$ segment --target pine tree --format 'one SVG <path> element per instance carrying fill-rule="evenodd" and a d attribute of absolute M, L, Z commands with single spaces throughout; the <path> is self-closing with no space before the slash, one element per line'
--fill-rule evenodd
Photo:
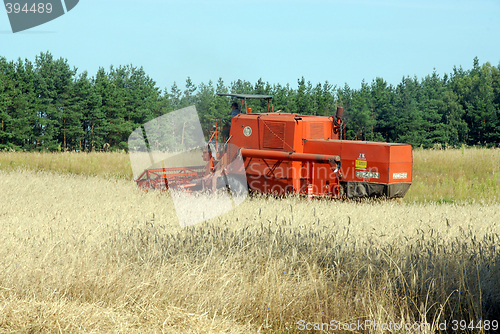
<path fill-rule="evenodd" d="M 174 110 L 181 109 L 181 92 L 176 83 L 177 82 L 174 82 L 170 89 L 171 93 L 168 94 L 168 97 L 171 102 L 172 109 Z"/>
<path fill-rule="evenodd" d="M 425 147 L 431 147 L 435 144 L 446 144 L 448 141 L 446 130 L 446 126 L 442 122 L 442 115 L 439 109 L 439 101 L 442 101 L 445 89 L 443 81 L 442 81 L 434 70 L 433 74 L 427 76 L 422 80 L 419 98 L 419 105 L 422 115 L 422 126 L 426 136 L 422 144 Z"/>
<path fill-rule="evenodd" d="M 200 121 L 202 128 L 205 132 L 205 136 L 209 136 L 208 135 L 211 125 L 216 123 L 214 117 L 220 117 L 217 113 L 215 91 L 212 81 L 209 81 L 207 85 L 203 84 L 203 83 L 199 85 L 198 90 L 196 97 L 196 107 L 197 111 L 200 116 Z"/>
<path fill-rule="evenodd" d="M 451 87 L 457 96 L 465 112 L 464 119 L 468 125 L 468 138 L 467 143 L 473 145 L 478 144 L 482 145 L 500 142 L 500 136 L 498 132 L 499 117 L 497 105 L 495 103 L 494 73 L 496 72 L 489 63 L 479 66 L 479 62 L 476 56 L 474 60 L 473 68 L 469 71 L 465 71 L 455 68 L 452 77 Z"/>
<path fill-rule="evenodd" d="M 186 80 L 185 89 L 181 100 L 180 107 L 181 108 L 187 107 L 190 106 L 195 105 L 195 93 L 197 88 L 189 77 Z"/>
<path fill-rule="evenodd" d="M 12 108 L 11 98 L 10 97 L 13 93 L 13 87 L 14 83 L 12 78 L 13 72 L 13 68 L 12 63 L 8 63 L 4 57 L 0 57 L 0 149 L 11 148 L 11 143 L 12 135 L 11 131 L 10 126 L 12 119 L 10 112 Z"/>
<path fill-rule="evenodd" d="M 81 120 L 80 127 L 81 131 L 74 129 L 74 133 L 78 135 L 72 141 L 72 148 L 87 151 L 93 151 L 102 149 L 107 139 L 108 130 L 107 121 L 104 114 L 101 109 L 102 105 L 102 98 L 96 93 L 95 78 L 89 78 L 86 71 L 79 75 L 74 85 L 74 108 L 77 113 L 81 114 Z"/>
<path fill-rule="evenodd" d="M 411 144 L 414 146 L 424 145 L 427 135 L 422 125 L 423 123 L 422 115 L 418 103 L 418 97 L 420 86 L 418 79 L 416 78 L 405 77 L 396 89 L 395 106 L 396 111 L 395 114 L 396 119 L 395 126 L 396 142 L 402 142 Z"/>
<path fill-rule="evenodd" d="M 133 131 L 131 126 L 125 122 L 128 119 L 125 106 L 126 102 L 121 73 L 117 73 L 112 65 L 109 74 L 105 72 L 103 68 L 100 68 L 97 73 L 95 80 L 96 93 L 102 98 L 101 110 L 107 120 L 107 134 L 106 143 L 110 145 L 111 149 L 126 149 L 126 142 L 128 139 L 128 134 Z M 96 149 L 102 149 L 102 147 L 97 146 Z"/>
<path fill-rule="evenodd" d="M 35 90 L 38 96 L 39 100 L 35 133 L 37 149 L 46 150 L 52 150 L 61 149 L 66 143 L 67 130 L 65 124 L 68 117 L 79 117 L 71 115 L 71 109 L 68 107 L 72 104 L 71 97 L 72 85 L 74 77 L 76 73 L 76 69 L 71 69 L 67 61 L 63 59 L 54 60 L 52 54 L 48 53 L 42 53 L 36 57 L 35 64 L 36 79 L 35 82 Z"/>
<path fill-rule="evenodd" d="M 347 131 L 347 135 L 348 139 L 361 140 L 373 140 L 373 129 L 375 122 L 371 117 L 370 104 L 370 93 L 368 85 L 363 80 L 361 90 L 353 92 L 351 103 L 345 114 L 349 127 Z"/>
<path fill-rule="evenodd" d="M 372 116 L 374 120 L 374 140 L 379 141 L 393 141 L 397 138 L 395 132 L 395 110 L 393 105 L 394 101 L 394 88 L 386 83 L 387 82 L 381 78 L 376 78 L 372 83 L 370 88 L 371 92 L 371 104 Z"/>
<path fill-rule="evenodd" d="M 301 114 L 312 114 L 314 110 L 311 110 L 312 104 L 312 100 L 311 95 L 312 85 L 308 80 L 307 84 L 303 76 L 302 78 L 297 80 L 298 84 L 297 92 L 295 96 L 295 105 L 296 109 L 292 111 Z"/>

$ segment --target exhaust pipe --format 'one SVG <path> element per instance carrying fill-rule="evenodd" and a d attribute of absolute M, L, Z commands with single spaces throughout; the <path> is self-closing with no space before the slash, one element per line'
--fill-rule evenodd
<path fill-rule="evenodd" d="M 336 114 L 336 116 L 337 120 L 342 119 L 343 115 L 343 107 L 337 107 Z"/>

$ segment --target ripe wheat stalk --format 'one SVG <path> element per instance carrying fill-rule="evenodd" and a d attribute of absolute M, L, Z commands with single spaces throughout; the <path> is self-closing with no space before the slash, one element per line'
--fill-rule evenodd
<path fill-rule="evenodd" d="M 469 320 L 498 318 L 500 301 L 498 244 L 500 204 L 409 204 L 393 202 L 363 202 L 309 201 L 294 197 L 282 199 L 259 197 L 249 198 L 234 210 L 202 224 L 183 229 L 179 227 L 170 197 L 161 193 L 142 193 L 130 180 L 21 170 L 1 171 L 0 212 L 0 332 L 40 333 L 51 332 L 91 332 L 96 333 L 127 332 L 148 333 L 181 332 L 299 332 L 297 321 L 324 323 L 333 320 L 347 322 L 357 319 L 384 322 L 427 322 L 433 324 L 460 317 Z"/>

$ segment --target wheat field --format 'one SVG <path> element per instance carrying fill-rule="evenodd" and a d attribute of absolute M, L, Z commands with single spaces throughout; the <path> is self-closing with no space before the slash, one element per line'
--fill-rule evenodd
<path fill-rule="evenodd" d="M 0 172 L 0 333 L 302 333 L 300 323 L 328 323 L 333 320 L 341 323 L 368 320 L 384 323 L 428 323 L 433 326 L 425 332 L 437 332 L 436 326 L 446 320 L 482 321 L 500 319 L 500 274 L 499 239 L 500 204 L 490 201 L 451 204 L 429 203 L 309 201 L 293 197 L 283 199 L 259 197 L 249 198 L 234 210 L 207 222 L 184 229 L 180 228 L 169 196 L 161 193 L 142 193 L 126 178 L 81 175 L 11 168 Z M 374 328 L 365 332 L 383 332 Z"/>
<path fill-rule="evenodd" d="M 409 203 L 415 203 L 437 202 L 446 203 L 481 202 L 500 203 L 500 156 L 500 149 L 468 148 L 462 147 L 462 149 L 430 150 L 414 149 L 413 154 L 413 183 L 403 201 Z M 87 176 L 101 176 L 105 178 L 114 178 L 132 180 L 132 170 L 129 155 L 123 152 L 105 152 L 76 153 L 72 152 L 52 153 L 1 151 L 0 156 L 0 170 L 13 171 L 20 168 L 36 171 L 52 171 Z M 197 165 L 204 164 L 194 159 Z"/>

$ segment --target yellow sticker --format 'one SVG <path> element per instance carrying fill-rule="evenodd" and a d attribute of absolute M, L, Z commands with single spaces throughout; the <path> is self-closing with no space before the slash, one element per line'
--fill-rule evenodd
<path fill-rule="evenodd" d="M 355 163 L 355 168 L 358 169 L 366 169 L 367 167 L 367 161 L 361 160 L 356 160 Z"/>

